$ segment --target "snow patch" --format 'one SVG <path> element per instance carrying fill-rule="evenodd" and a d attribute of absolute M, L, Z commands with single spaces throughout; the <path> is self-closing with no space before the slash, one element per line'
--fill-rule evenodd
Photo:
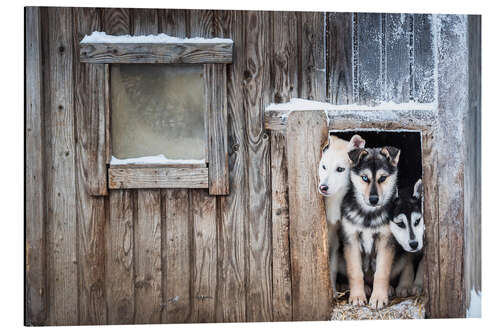
<path fill-rule="evenodd" d="M 91 35 L 87 35 L 79 42 L 83 44 L 90 43 L 141 43 L 164 44 L 193 43 L 233 43 L 233 39 L 219 38 L 204 38 L 200 37 L 186 38 L 180 38 L 167 35 L 163 33 L 152 35 L 143 35 L 139 36 L 123 35 L 119 36 L 109 35 L 104 32 L 93 31 Z"/>
<path fill-rule="evenodd" d="M 469 308 L 467 310 L 466 317 L 469 318 L 481 318 L 481 291 L 477 291 L 473 288 L 471 291 Z"/>
<path fill-rule="evenodd" d="M 437 107 L 435 103 L 417 103 L 413 102 L 409 103 L 404 103 L 384 102 L 375 106 L 371 106 L 355 104 L 336 105 L 329 103 L 296 98 L 292 98 L 288 103 L 271 104 L 266 107 L 266 111 L 291 111 L 289 110 L 298 111 L 329 110 L 354 110 L 359 111 L 388 110 L 392 111 L 397 110 L 433 110 Z"/>
<path fill-rule="evenodd" d="M 112 165 L 143 164 L 145 165 L 148 164 L 205 164 L 205 159 L 199 160 L 182 160 L 168 159 L 162 154 L 154 156 L 146 156 L 134 158 L 121 159 L 115 158 L 117 157 L 112 156 L 110 163 Z"/>

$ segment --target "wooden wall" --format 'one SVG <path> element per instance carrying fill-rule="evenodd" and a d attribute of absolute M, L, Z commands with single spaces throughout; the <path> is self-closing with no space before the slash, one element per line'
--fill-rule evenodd
<path fill-rule="evenodd" d="M 280 165 L 270 165 L 271 143 L 283 139 L 278 133 L 271 138 L 263 129 L 263 112 L 266 105 L 298 97 L 336 103 L 378 104 L 382 101 L 436 103 L 436 38 L 431 15 L 222 11 L 147 9 L 26 8 L 26 308 L 26 325 L 47 325 L 206 322 L 276 321 L 293 319 L 292 289 L 287 233 L 288 205 L 284 190 L 273 186 L 272 173 L 286 178 L 286 155 Z M 101 141 L 104 121 L 100 117 L 105 88 L 96 84 L 105 73 L 100 66 L 79 63 L 79 39 L 95 30 L 132 35 L 164 33 L 176 36 L 229 37 L 235 41 L 234 62 L 228 66 L 227 79 L 230 191 L 228 196 L 208 196 L 207 190 L 111 190 L 108 196 L 95 175 L 106 171 L 98 159 L 106 145 Z M 463 316 L 464 306 L 446 302 L 454 291 L 451 287 L 432 286 L 437 294 L 434 317 Z M 457 271 L 442 270 L 442 282 L 456 277 Z M 283 207 L 271 207 L 271 196 L 282 196 Z M 462 253 L 463 243 L 450 244 L 457 253 Z"/>

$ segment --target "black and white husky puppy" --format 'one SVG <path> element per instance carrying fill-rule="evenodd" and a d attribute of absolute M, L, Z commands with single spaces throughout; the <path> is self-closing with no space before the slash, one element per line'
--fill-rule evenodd
<path fill-rule="evenodd" d="M 415 184 L 412 192 L 408 189 L 400 191 L 394 201 L 393 211 L 392 209 L 390 228 L 396 242 L 396 246 L 395 257 L 391 274 L 391 280 L 399 277 L 398 284 L 395 290 L 397 296 L 402 297 L 419 294 L 422 292 L 423 280 L 423 269 L 422 252 L 425 228 L 424 221 L 422 214 L 422 183 L 419 179 Z M 417 265 L 417 274 L 414 273 L 414 265 Z"/>
<path fill-rule="evenodd" d="M 392 147 L 385 147 L 381 148 L 364 148 L 352 150 L 348 154 L 351 166 L 350 173 L 351 186 L 343 200 L 341 208 L 341 233 L 344 246 L 343 251 L 346 264 L 346 269 L 350 292 L 349 300 L 350 304 L 363 305 L 367 301 L 364 286 L 364 272 L 369 268 L 371 259 L 375 260 L 375 268 L 372 291 L 369 303 L 371 307 L 379 309 L 388 303 L 389 282 L 395 249 L 394 239 L 389 226 L 390 216 L 397 187 L 398 164 L 400 153 L 399 149 Z"/>

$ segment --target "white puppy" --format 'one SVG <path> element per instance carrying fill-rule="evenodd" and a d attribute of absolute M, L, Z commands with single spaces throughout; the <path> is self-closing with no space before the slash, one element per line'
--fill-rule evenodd
<path fill-rule="evenodd" d="M 349 177 L 350 165 L 348 154 L 349 151 L 358 148 L 364 148 L 366 142 L 358 135 L 354 135 L 349 142 L 341 139 L 335 136 L 329 135 L 328 141 L 322 146 L 322 155 L 318 169 L 319 179 L 318 191 L 325 197 L 325 206 L 328 225 L 330 268 L 330 276 L 334 295 L 337 295 L 336 280 L 339 262 L 338 258 L 339 240 L 338 236 L 339 222 L 341 215 L 341 207 L 342 201 L 349 187 L 350 181 Z"/>

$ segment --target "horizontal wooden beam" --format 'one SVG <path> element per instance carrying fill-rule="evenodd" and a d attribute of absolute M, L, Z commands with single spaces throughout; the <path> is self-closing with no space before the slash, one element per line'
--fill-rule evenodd
<path fill-rule="evenodd" d="M 80 61 L 88 63 L 165 63 L 171 64 L 176 63 L 198 64 L 219 63 L 232 63 L 233 43 L 227 42 L 222 42 L 218 43 L 80 43 Z"/>
<path fill-rule="evenodd" d="M 328 110 L 308 111 L 311 112 L 328 113 L 329 130 L 367 129 L 388 130 L 420 130 L 427 129 L 435 125 L 437 118 L 437 111 L 433 109 L 417 110 L 350 110 L 341 109 L 337 110 Z M 288 117 L 295 111 L 289 110 L 276 111 L 274 110 L 265 111 L 264 122 L 266 130 L 282 131 L 286 130 Z"/>
<path fill-rule="evenodd" d="M 208 188 L 208 168 L 204 167 L 195 168 L 155 167 L 129 168 L 130 167 L 114 167 L 108 169 L 108 183 L 110 189 L 136 189 L 159 188 Z"/>

